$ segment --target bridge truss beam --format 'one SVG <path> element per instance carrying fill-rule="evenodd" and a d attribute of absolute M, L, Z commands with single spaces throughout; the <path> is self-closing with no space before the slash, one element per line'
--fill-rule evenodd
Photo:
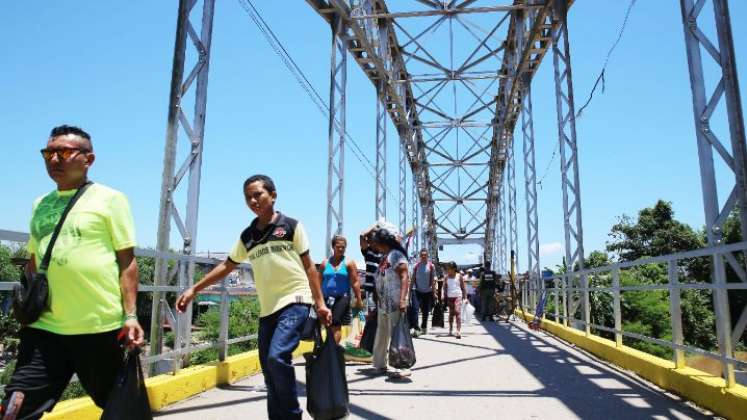
<path fill-rule="evenodd" d="M 565 251 L 566 263 L 570 271 L 574 271 L 576 266 L 580 270 L 584 270 L 584 255 L 579 174 L 575 119 L 575 108 L 571 66 L 570 45 L 567 24 L 567 0 L 555 0 L 552 18 L 552 33 L 553 57 L 557 112 L 562 185 L 565 235 Z"/>
<path fill-rule="evenodd" d="M 531 86 L 525 86 L 525 95 L 522 104 L 522 126 L 524 167 L 527 233 L 527 269 L 529 276 L 527 282 L 534 291 L 542 287 L 540 283 L 541 275 L 539 257 L 539 243 L 538 222 L 536 177 L 535 146 L 532 109 Z"/>
<path fill-rule="evenodd" d="M 499 74 L 502 78 L 499 85 L 494 122 L 495 126 L 491 143 L 491 157 L 486 216 L 488 225 L 486 229 L 489 233 L 485 238 L 494 238 L 496 229 L 493 223 L 498 221 L 498 205 L 508 149 L 513 146 L 508 142 L 513 133 L 520 112 L 524 94 L 523 87 L 529 85 L 548 49 L 551 45 L 553 24 L 552 19 L 553 0 L 544 2 L 534 1 L 527 1 L 524 8 L 512 12 L 504 49 L 503 63 Z M 491 255 L 493 243 L 486 239 L 485 247 L 487 255 Z"/>
<path fill-rule="evenodd" d="M 376 114 L 376 152 L 375 171 L 376 175 L 375 206 L 375 219 L 386 218 L 387 197 L 386 158 L 386 130 L 387 116 L 385 107 L 382 104 L 382 97 L 383 87 L 380 85 L 377 89 Z"/>
<path fill-rule="evenodd" d="M 398 182 L 399 190 L 399 199 L 398 203 L 399 211 L 398 213 L 399 229 L 402 234 L 406 233 L 407 225 L 407 208 L 406 204 L 407 196 L 407 186 L 406 182 L 407 164 L 407 159 L 404 147 L 400 146 L 399 163 L 399 184 Z"/>
<path fill-rule="evenodd" d="M 326 244 L 329 244 L 333 235 L 342 233 L 344 221 L 344 159 L 346 124 L 346 97 L 347 75 L 347 31 L 346 22 L 337 15 L 330 23 L 332 34 L 330 78 L 330 83 L 328 135 L 328 168 Z M 328 258 L 331 254 L 331 248 L 325 245 Z"/>
<path fill-rule="evenodd" d="M 194 257 L 196 250 L 200 185 L 207 97 L 208 76 L 215 0 L 203 0 L 201 10 L 195 7 L 197 2 L 193 0 L 179 0 L 176 36 L 173 59 L 169 106 L 162 178 L 155 265 L 155 286 L 166 286 L 173 275 L 177 275 L 179 286 L 184 288 L 192 286 L 195 268 L 194 260 L 187 263 L 179 262 L 171 273 L 164 255 L 170 252 L 170 238 L 172 221 L 176 226 L 182 241 L 182 254 Z M 150 345 L 150 355 L 160 354 L 163 340 L 162 317 L 168 310 L 162 292 L 154 292 L 152 310 Z M 180 349 L 190 342 L 192 309 L 190 305 L 185 312 L 176 317 L 175 348 Z M 184 220 L 180 214 L 174 194 L 183 183 L 186 174 L 187 189 Z M 177 171 L 176 166 L 177 150 L 180 146 L 179 137 L 180 130 L 186 135 L 186 145 L 189 151 Z M 197 51 L 197 60 L 185 76 L 186 54 L 189 43 Z M 194 92 L 193 114 L 188 116 L 189 103 L 184 99 Z M 194 10 L 200 10 L 202 16 L 194 20 L 192 16 Z M 181 362 L 175 359 L 175 367 L 179 367 Z M 200 22 L 199 27 L 194 22 Z"/>
<path fill-rule="evenodd" d="M 714 44 L 700 28 L 700 15 L 707 1 L 680 0 L 693 101 L 693 109 L 698 150 L 707 237 L 709 246 L 721 244 L 723 240 L 723 228 L 729 215 L 735 210 L 739 211 L 742 239 L 747 238 L 747 146 L 745 142 L 745 128 L 738 82 L 728 4 L 727 0 L 711 0 L 714 12 L 717 39 Z M 742 282 L 747 281 L 744 267 L 731 252 L 723 255 L 713 254 L 713 282 L 718 287 L 713 293 L 717 324 L 718 347 L 722 357 L 723 375 L 729 388 L 735 384 L 734 365 L 725 360 L 733 357 L 733 348 L 744 334 L 747 324 L 747 308 L 743 309 L 733 329 L 731 321 L 728 291 L 723 288 L 726 283 L 726 269 L 728 265 Z M 722 206 L 719 202 L 714 153 L 732 173 L 734 182 Z M 711 122 L 719 115 L 715 112 L 721 103 L 727 111 L 725 117 L 729 130 L 729 145 L 724 145 L 711 127 Z M 702 50 L 716 66 L 719 79 L 709 96 L 706 90 Z"/>

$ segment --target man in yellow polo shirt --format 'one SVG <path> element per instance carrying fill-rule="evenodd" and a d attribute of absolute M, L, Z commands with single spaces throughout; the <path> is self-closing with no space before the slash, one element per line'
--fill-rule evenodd
<path fill-rule="evenodd" d="M 299 345 L 302 326 L 308 317 L 310 304 L 315 304 L 319 320 L 326 325 L 331 324 L 331 312 L 325 305 L 321 290 L 319 274 L 310 256 L 308 239 L 301 223 L 275 210 L 274 206 L 277 196 L 274 182 L 267 175 L 255 175 L 244 181 L 244 193 L 247 205 L 257 216 L 241 234 L 226 260 L 217 266 L 195 285 L 184 292 L 177 301 L 177 310 L 183 312 L 198 292 L 224 278 L 242 262 L 249 261 L 252 265 L 260 307 L 260 316 L 258 334 L 258 347 L 261 366 L 267 388 L 268 417 L 272 420 L 302 419 L 302 412 L 298 402 L 294 369 L 292 365 L 292 352 Z"/>
<path fill-rule="evenodd" d="M 0 413 L 10 418 L 37 419 L 53 408 L 74 373 L 97 406 L 104 407 L 124 358 L 117 335 L 123 332 L 133 346 L 143 343 L 143 332 L 136 317 L 136 298 L 138 282 L 137 267 L 133 250 L 135 246 L 134 226 L 127 199 L 122 193 L 100 184 L 95 183 L 88 186 L 65 219 L 53 248 L 47 274 L 49 285 L 48 307 L 37 320 L 21 329 L 19 352 L 15 369 L 5 390 L 7 398 L 0 407 Z M 87 173 L 95 159 L 90 136 L 80 128 L 63 125 L 52 130 L 46 148 L 41 151 L 49 175 L 58 188 L 35 201 L 30 226 L 30 239 L 27 247 L 31 257 L 26 271 L 34 273 L 46 251 L 53 232 L 66 206 L 78 189 L 88 183 Z"/>

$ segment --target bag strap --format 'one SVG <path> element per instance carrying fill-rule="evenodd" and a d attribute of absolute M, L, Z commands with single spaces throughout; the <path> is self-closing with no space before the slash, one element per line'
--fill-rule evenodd
<path fill-rule="evenodd" d="M 52 250 L 66 218 L 73 206 L 83 193 L 92 183 L 91 181 L 87 181 L 75 193 L 66 206 L 54 230 L 39 268 L 39 271 L 47 271 L 50 262 Z"/>

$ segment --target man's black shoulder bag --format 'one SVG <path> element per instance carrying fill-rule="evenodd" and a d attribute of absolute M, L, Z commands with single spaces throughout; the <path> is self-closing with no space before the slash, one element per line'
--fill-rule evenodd
<path fill-rule="evenodd" d="M 21 276 L 21 284 L 14 287 L 13 294 L 13 310 L 15 318 L 24 326 L 35 322 L 48 307 L 48 301 L 49 287 L 46 272 L 50 263 L 52 250 L 68 213 L 83 193 L 92 183 L 88 182 L 82 185 L 68 203 L 61 216 L 54 230 L 41 264 L 35 272 L 28 279 L 23 269 Z"/>

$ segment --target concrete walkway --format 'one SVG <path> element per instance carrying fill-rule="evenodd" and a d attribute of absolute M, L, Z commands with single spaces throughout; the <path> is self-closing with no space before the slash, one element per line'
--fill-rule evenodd
<path fill-rule="evenodd" d="M 407 381 L 372 375 L 367 365 L 349 364 L 347 368 L 350 394 L 352 418 L 379 419 L 576 419 L 709 418 L 705 414 L 652 386 L 636 376 L 618 370 L 542 332 L 529 331 L 521 324 L 475 323 L 464 328 L 461 341 L 446 335 L 447 331 L 439 328 L 415 341 L 417 360 L 411 380 Z M 266 394 L 261 374 L 232 385 L 208 391 L 189 400 L 174 405 L 157 414 L 159 419 L 193 419 L 206 420 L 259 419 L 266 418 Z M 303 360 L 297 360 L 296 370 L 301 406 L 306 408 Z"/>

